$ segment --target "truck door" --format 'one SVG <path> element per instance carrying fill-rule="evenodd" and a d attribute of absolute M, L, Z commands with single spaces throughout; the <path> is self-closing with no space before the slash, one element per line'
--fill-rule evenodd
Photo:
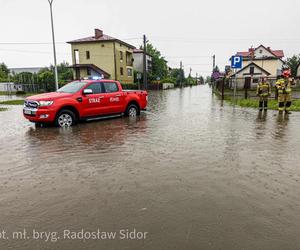
<path fill-rule="evenodd" d="M 81 112 L 83 117 L 89 117 L 101 115 L 103 114 L 103 108 L 105 107 L 105 103 L 104 98 L 105 92 L 103 86 L 100 82 L 96 82 L 89 85 L 84 89 L 82 95 L 82 112 Z M 87 90 L 91 90 L 89 94 L 84 94 L 85 89 Z"/>
<path fill-rule="evenodd" d="M 113 82 L 103 82 L 103 85 L 105 92 L 104 102 L 106 103 L 105 112 L 105 113 L 110 114 L 117 113 L 121 113 L 122 111 L 125 99 L 125 97 L 123 91 L 120 91 L 118 86 L 117 83 Z"/>

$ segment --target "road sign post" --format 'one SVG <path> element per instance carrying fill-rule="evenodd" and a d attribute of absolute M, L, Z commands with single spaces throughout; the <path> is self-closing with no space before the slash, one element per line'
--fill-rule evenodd
<path fill-rule="evenodd" d="M 243 58 L 242 56 L 232 56 L 231 59 L 231 68 L 235 70 L 235 76 L 234 83 L 235 81 L 234 88 L 234 103 L 236 103 L 236 99 L 237 83 L 237 70 L 242 68 L 242 64 Z"/>
<path fill-rule="evenodd" d="M 142 79 L 142 75 L 139 71 L 137 74 L 138 86 L 139 91 L 140 89 L 140 80 Z"/>

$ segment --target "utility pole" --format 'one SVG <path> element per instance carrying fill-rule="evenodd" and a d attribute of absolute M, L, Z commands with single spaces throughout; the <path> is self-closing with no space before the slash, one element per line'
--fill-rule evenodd
<path fill-rule="evenodd" d="M 143 84 L 145 89 L 147 89 L 148 85 L 147 87 L 147 70 L 146 55 L 147 52 L 146 47 L 147 41 L 146 39 L 146 35 L 143 35 L 143 44 L 144 48 L 143 55 Z"/>
<path fill-rule="evenodd" d="M 182 87 L 182 79 L 183 73 L 182 75 L 183 65 L 181 60 L 180 62 L 180 87 Z"/>
<path fill-rule="evenodd" d="M 216 56 L 214 54 L 213 57 L 213 64 L 212 75 L 214 73 L 216 60 Z M 211 81 L 212 91 L 214 92 L 213 77 L 211 77 Z"/>
<path fill-rule="evenodd" d="M 53 17 L 52 6 L 53 0 L 48 0 L 50 7 L 51 20 L 52 36 L 53 47 L 54 61 L 55 84 L 56 90 L 58 89 L 58 78 L 57 63 L 56 56 L 55 39 L 54 30 Z"/>

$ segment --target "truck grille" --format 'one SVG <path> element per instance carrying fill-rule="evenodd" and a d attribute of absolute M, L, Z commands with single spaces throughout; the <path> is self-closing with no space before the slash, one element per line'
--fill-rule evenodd
<path fill-rule="evenodd" d="M 38 102 L 34 101 L 26 100 L 24 104 L 26 106 L 24 107 L 33 108 L 38 108 L 39 105 Z"/>

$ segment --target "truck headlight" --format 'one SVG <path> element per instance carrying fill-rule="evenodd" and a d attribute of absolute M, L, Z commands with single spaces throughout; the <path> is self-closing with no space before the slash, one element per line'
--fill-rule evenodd
<path fill-rule="evenodd" d="M 46 106 L 51 106 L 53 103 L 53 101 L 39 101 L 39 106 L 43 107 Z"/>

